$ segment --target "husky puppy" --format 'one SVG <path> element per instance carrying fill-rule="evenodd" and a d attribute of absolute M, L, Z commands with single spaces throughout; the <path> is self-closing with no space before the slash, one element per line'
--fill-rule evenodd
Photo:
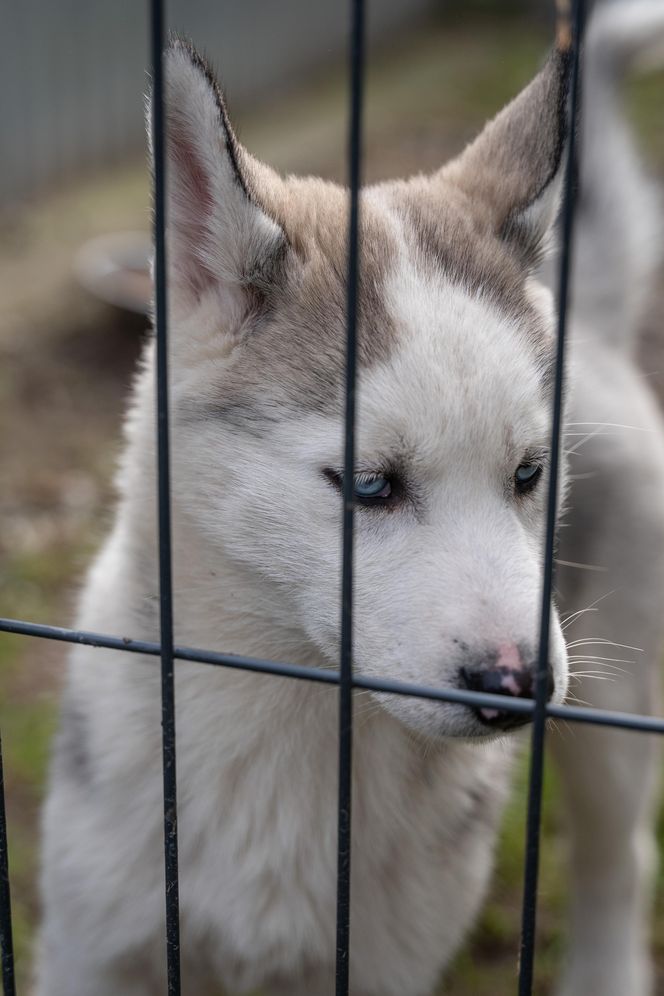
<path fill-rule="evenodd" d="M 569 57 L 555 50 L 538 76 L 459 157 L 434 174 L 368 188 L 362 193 L 354 663 L 358 673 L 529 697 L 537 643 L 554 348 L 553 299 L 535 274 L 558 209 Z M 175 628 L 178 643 L 329 668 L 338 656 L 347 191 L 316 178 L 279 177 L 238 144 L 212 72 L 191 48 L 176 40 L 167 53 L 169 314 L 171 347 Z M 588 40 L 585 133 L 573 356 L 577 393 L 567 417 L 573 477 L 560 558 L 560 601 L 582 658 L 630 658 L 616 679 L 581 692 L 599 705 L 647 712 L 656 708 L 654 663 L 661 657 L 664 578 L 664 443 L 658 408 L 637 374 L 634 358 L 638 309 L 654 260 L 654 206 L 616 107 L 615 81 L 629 54 L 664 29 L 662 6 L 640 2 L 601 11 Z M 260 991 L 267 996 L 330 996 L 334 991 L 338 699 L 333 688 L 186 663 L 176 668 L 183 991 L 191 995 Z M 510 773 L 510 714 L 397 697 L 355 696 L 351 986 L 352 996 L 429 996 L 473 920 L 486 889 L 496 831 Z M 44 820 L 42 929 L 37 988 L 39 996 L 148 996 L 165 990 L 159 668 L 154 659 L 78 646 L 72 653 Z M 645 996 L 652 986 L 646 934 L 657 744 L 645 736 L 579 727 L 555 743 L 570 801 L 573 883 L 569 962 L 560 991 L 567 996 Z M 155 509 L 154 348 L 148 344 L 127 421 L 115 524 L 85 586 L 77 624 L 83 628 L 155 641 L 159 635 Z M 561 702 L 568 688 L 568 661 L 559 613 L 554 606 L 550 654 L 551 700 Z M 602 567 L 601 571 L 566 568 L 572 562 Z M 613 643 L 641 649 L 611 654 Z"/>

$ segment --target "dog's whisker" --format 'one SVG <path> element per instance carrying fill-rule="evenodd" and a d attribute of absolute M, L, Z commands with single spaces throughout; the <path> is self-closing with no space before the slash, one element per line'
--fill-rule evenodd
<path fill-rule="evenodd" d="M 571 692 L 568 693 L 566 700 L 567 701 L 573 704 L 582 706 L 587 707 L 592 707 L 594 703 L 582 699 Z"/>
<path fill-rule="evenodd" d="M 560 735 L 560 729 L 559 724 L 554 718 L 548 718 L 547 724 L 551 731 L 556 735 Z"/>
<path fill-rule="evenodd" d="M 648 428 L 615 423 L 588 423 L 586 424 L 598 426 L 592 431 L 585 434 L 565 431 L 564 436 L 582 436 L 578 443 L 574 444 L 571 448 L 565 449 L 565 453 L 569 456 L 577 453 L 579 449 L 589 441 L 598 436 L 611 434 L 601 431 L 604 429 L 611 429 L 630 430 L 646 432 L 651 432 Z M 584 423 L 574 423 L 578 425 L 584 425 Z"/>
<path fill-rule="evenodd" d="M 605 572 L 609 569 L 603 566 L 586 564 L 570 561 L 560 559 L 556 559 L 555 563 L 560 566 L 599 572 Z"/>
<path fill-rule="evenodd" d="M 564 630 L 581 616 L 589 612 L 598 611 L 597 606 L 598 604 L 615 593 L 617 589 L 614 589 L 605 593 L 597 598 L 586 607 L 569 614 L 561 620 L 561 628 Z"/>
<path fill-rule="evenodd" d="M 573 724 L 566 720 L 556 719 L 558 720 L 549 719 L 548 723 L 552 728 L 555 734 L 563 740 L 568 736 L 575 736 L 576 732 Z"/>
<path fill-rule="evenodd" d="M 596 673 L 600 673 L 605 675 L 609 675 L 613 678 L 631 674 L 625 669 L 605 664 L 600 662 L 579 660 L 574 663 L 574 667 L 570 672 L 570 677 L 580 675 L 582 672 L 576 669 L 581 665 L 587 664 L 592 666 Z"/>
<path fill-rule="evenodd" d="M 601 427 L 600 427 L 585 435 L 572 447 L 564 452 L 569 456 L 574 455 L 584 445 L 592 439 L 601 434 Z"/>
<path fill-rule="evenodd" d="M 567 648 L 570 649 L 580 646 L 591 645 L 604 645 L 622 649 L 628 649 L 636 652 L 643 653 L 643 648 L 619 643 L 607 638 L 580 638 L 567 644 Z"/>
<path fill-rule="evenodd" d="M 609 428 L 628 429 L 638 431 L 648 432 L 652 431 L 648 427 L 629 425 L 629 424 L 606 422 L 567 422 L 566 425 L 573 426 L 593 426 L 603 428 Z"/>
<path fill-rule="evenodd" d="M 607 675 L 614 677 L 616 672 L 612 671 L 607 672 L 602 664 L 598 667 L 594 667 L 586 671 L 576 670 L 576 669 L 569 672 L 569 676 L 570 680 L 574 679 L 576 680 L 585 674 L 593 673 L 596 674 Z M 580 661 L 579 664 L 586 664 L 594 665 L 595 662 L 586 662 Z"/>
<path fill-rule="evenodd" d="M 565 437 L 577 437 L 586 438 L 588 435 L 587 429 L 583 431 L 574 432 L 572 431 L 566 431 L 564 434 Z M 601 434 L 604 435 L 604 433 Z"/>
<path fill-rule="evenodd" d="M 595 666 L 610 670 L 626 672 L 625 668 L 618 667 L 619 664 L 626 664 L 635 665 L 636 662 L 626 660 L 610 658 L 604 658 L 600 656 L 571 655 L 568 659 L 573 664 L 577 666 L 582 663 L 590 663 Z"/>
<path fill-rule="evenodd" d="M 621 663 L 634 665 L 636 663 L 634 660 L 609 657 L 601 656 L 603 655 L 583 654 L 573 655 L 568 656 L 569 660 L 578 662 L 579 661 L 606 662 L 608 664 L 614 663 L 617 664 L 621 664 Z"/>
<path fill-rule="evenodd" d="M 587 608 L 580 610 L 571 614 L 562 621 L 561 622 L 561 627 L 563 631 L 567 628 L 582 615 L 592 612 L 596 612 L 599 610 L 595 607 L 591 606 Z"/>
<path fill-rule="evenodd" d="M 605 681 L 615 681 L 617 676 L 611 675 L 601 674 L 595 671 L 585 671 L 583 672 L 577 672 L 572 676 L 578 681 L 581 679 L 591 679 Z"/>

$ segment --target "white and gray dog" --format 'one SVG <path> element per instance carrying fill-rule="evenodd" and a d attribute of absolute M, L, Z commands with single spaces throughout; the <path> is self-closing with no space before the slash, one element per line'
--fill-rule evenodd
<path fill-rule="evenodd" d="M 558 207 L 569 59 L 555 50 L 538 76 L 459 157 L 433 174 L 369 187 L 362 193 L 354 662 L 359 674 L 529 696 L 537 641 L 554 349 L 553 299 L 537 273 Z M 188 45 L 174 41 L 167 54 L 169 311 L 171 316 L 175 621 L 177 643 L 329 667 L 338 656 L 347 190 L 315 178 L 279 177 L 238 144 L 210 69 Z M 561 532 L 558 605 L 569 626 L 571 671 L 586 671 L 609 656 L 624 660 L 611 683 L 576 676 L 582 697 L 601 707 L 653 711 L 664 626 L 664 435 L 656 403 L 638 375 L 635 359 L 639 314 L 656 262 L 657 202 L 641 171 L 619 109 L 619 80 L 633 56 L 664 36 L 664 4 L 637 0 L 600 7 L 589 29 L 568 431 L 565 528 Z M 327 686 L 181 663 L 176 672 L 184 993 L 331 996 L 334 979 L 338 697 Z M 389 696 L 361 701 L 355 730 L 351 978 L 352 996 L 429 996 L 476 914 L 491 870 L 493 843 L 510 776 L 510 714 Z M 38 996 L 145 996 L 164 990 L 160 681 L 155 659 L 78 646 L 72 653 L 44 820 L 42 928 L 37 985 Z M 657 745 L 645 735 L 577 727 L 565 737 L 551 736 L 569 802 L 572 872 L 570 950 L 560 989 L 567 996 L 644 996 L 653 988 L 648 939 Z M 148 344 L 128 417 L 115 525 L 88 578 L 77 622 L 83 628 L 154 641 L 159 637 L 155 511 L 154 348 Z M 552 700 L 562 702 L 568 687 L 568 654 L 555 606 L 550 651 Z"/>

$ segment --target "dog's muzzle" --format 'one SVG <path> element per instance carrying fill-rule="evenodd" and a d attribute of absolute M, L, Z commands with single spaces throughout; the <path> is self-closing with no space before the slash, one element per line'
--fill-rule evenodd
<path fill-rule="evenodd" d="M 489 654 L 486 663 L 479 663 L 472 665 L 465 665 L 460 668 L 460 686 L 472 691 L 531 700 L 534 696 L 534 681 L 537 664 L 532 659 L 531 655 L 526 655 L 514 644 L 505 644 L 500 646 L 497 653 Z M 507 730 L 522 726 L 530 722 L 532 716 L 494 708 L 470 706 L 472 710 L 481 723 L 491 728 Z M 552 697 L 554 690 L 553 671 L 549 663 L 547 681 L 547 701 Z"/>

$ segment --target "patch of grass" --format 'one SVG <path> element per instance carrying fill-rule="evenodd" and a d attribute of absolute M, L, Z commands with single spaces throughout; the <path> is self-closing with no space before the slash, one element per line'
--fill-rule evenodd
<path fill-rule="evenodd" d="M 44 791 L 50 745 L 56 722 L 56 707 L 53 691 L 53 678 L 48 667 L 42 665 L 54 653 L 51 645 L 0 632 L 0 712 L 8 823 L 8 844 L 17 978 L 19 991 L 24 990 L 28 984 L 35 924 L 37 919 L 36 872 L 38 865 L 38 815 Z M 55 618 L 63 611 L 62 593 L 69 585 L 85 545 L 72 542 L 6 558 L 0 580 L 0 603 L 5 613 L 39 621 Z"/>
<path fill-rule="evenodd" d="M 661 176 L 664 176 L 664 129 L 662 109 L 664 102 L 664 71 L 650 73 L 634 79 L 628 84 L 628 104 L 630 115 L 635 125 L 643 148 L 652 170 Z"/>
<path fill-rule="evenodd" d="M 28 976 L 37 910 L 35 877 L 38 864 L 38 813 L 43 793 L 50 744 L 55 726 L 55 706 L 52 700 L 46 698 L 11 709 L 0 708 L 2 726 L 5 768 L 9 774 L 7 781 L 8 847 L 12 894 L 12 904 L 17 970 L 20 989 L 24 987 Z"/>
<path fill-rule="evenodd" d="M 50 743 L 55 726 L 55 704 L 49 688 L 41 695 L 37 690 L 27 697 L 13 691 L 22 686 L 21 655 L 17 644 L 7 650 L 7 641 L 3 640 L 0 661 L 2 672 L 2 683 L 0 695 L 0 726 L 2 730 L 8 825 L 8 843 L 16 962 L 19 990 L 26 986 L 31 956 L 31 947 L 37 915 L 36 888 L 36 871 L 38 864 L 38 815 L 44 788 Z"/>

